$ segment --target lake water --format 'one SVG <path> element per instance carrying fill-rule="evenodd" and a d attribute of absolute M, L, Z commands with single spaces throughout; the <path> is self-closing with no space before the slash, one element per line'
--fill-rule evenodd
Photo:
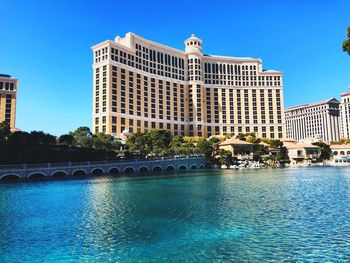
<path fill-rule="evenodd" d="M 204 170 L 162 178 L 157 177 L 137 179 L 103 178 L 82 180 L 37 182 L 0 185 L 0 262 L 184 262 L 350 262 L 350 168 L 322 168 L 298 168 L 234 171 Z"/>

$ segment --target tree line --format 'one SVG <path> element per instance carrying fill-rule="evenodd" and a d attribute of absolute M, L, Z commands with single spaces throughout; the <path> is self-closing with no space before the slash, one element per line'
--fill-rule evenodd
<path fill-rule="evenodd" d="M 80 127 L 74 131 L 57 137 L 41 131 L 34 131 L 30 132 L 20 131 L 11 132 L 8 124 L 4 122 L 0 124 L 0 164 L 31 163 L 64 162 L 98 161 L 106 160 L 152 158 L 201 155 L 206 156 L 209 164 L 213 159 L 213 152 L 218 140 L 215 138 L 208 140 L 201 137 L 186 137 L 172 135 L 170 131 L 166 130 L 153 130 L 142 133 L 135 133 L 128 139 L 126 144 L 120 140 L 111 135 L 101 133 L 93 134 L 88 127 Z"/>
<path fill-rule="evenodd" d="M 30 132 L 20 131 L 11 132 L 9 126 L 5 121 L 0 124 L 0 164 L 31 163 L 62 162 L 96 161 L 114 159 L 118 158 L 117 153 L 121 147 L 121 142 L 110 135 L 100 133 L 93 135 L 88 127 L 81 127 L 72 132 L 57 137 L 53 135 L 39 131 L 34 131 Z"/>

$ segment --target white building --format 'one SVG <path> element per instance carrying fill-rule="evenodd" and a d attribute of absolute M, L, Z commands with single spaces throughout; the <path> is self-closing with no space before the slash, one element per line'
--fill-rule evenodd
<path fill-rule="evenodd" d="M 285 110 L 286 130 L 287 139 L 288 138 L 299 140 L 309 137 L 320 139 L 325 142 L 337 141 L 341 138 L 340 131 L 340 117 L 339 119 L 340 111 L 340 103 L 335 97 L 327 100 L 315 103 L 296 106 L 289 108 Z"/>
<path fill-rule="evenodd" d="M 308 140 L 302 140 L 298 141 L 291 139 L 283 139 L 283 144 L 287 149 L 289 158 L 290 158 L 292 164 L 301 163 L 299 162 L 316 160 L 320 153 L 320 149 L 319 147 L 312 144 L 311 140 L 307 139 Z"/>
<path fill-rule="evenodd" d="M 341 94 L 340 93 L 341 99 L 340 109 L 341 127 L 341 134 L 342 138 L 350 138 L 350 91 L 348 91 Z"/>

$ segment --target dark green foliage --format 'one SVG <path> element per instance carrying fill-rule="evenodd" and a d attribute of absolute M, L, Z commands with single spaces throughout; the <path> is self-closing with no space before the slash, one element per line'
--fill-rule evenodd
<path fill-rule="evenodd" d="M 219 158 L 220 165 L 226 165 L 228 167 L 231 165 L 232 161 L 232 154 L 231 152 L 227 150 L 222 149 L 219 151 L 220 159 Z"/>
<path fill-rule="evenodd" d="M 39 144 L 43 144 L 48 145 L 57 143 L 56 142 L 56 137 L 52 135 L 45 133 L 41 131 L 32 131 L 30 134 L 30 143 L 34 145 Z"/>
<path fill-rule="evenodd" d="M 259 144 L 259 141 L 258 143 L 254 143 L 253 148 L 253 160 L 256 161 L 261 161 L 263 156 L 270 154 L 269 153 L 269 147 Z"/>
<path fill-rule="evenodd" d="M 10 129 L 10 125 L 6 122 L 4 120 L 1 124 L 0 122 L 0 144 L 7 142 L 8 139 L 11 133 Z"/>
<path fill-rule="evenodd" d="M 256 136 L 254 132 L 249 132 L 251 133 L 240 133 L 235 137 L 240 140 L 245 141 L 247 140 L 247 137 L 253 137 L 255 138 Z"/>
<path fill-rule="evenodd" d="M 283 142 L 279 140 L 270 140 L 270 146 L 273 148 L 279 148 L 283 147 Z"/>
<path fill-rule="evenodd" d="M 176 155 L 184 156 L 198 154 L 205 155 L 207 159 L 208 164 L 213 162 L 213 152 L 217 139 L 206 140 L 205 138 L 199 137 L 189 137 L 175 136 L 171 135 L 170 131 L 166 130 L 153 130 L 143 133 L 138 133 L 134 134 L 129 138 L 127 142 L 128 148 L 131 152 L 138 154 L 143 157 L 155 157 L 178 156 Z"/>
<path fill-rule="evenodd" d="M 157 156 L 165 156 L 172 155 L 174 151 L 171 151 L 171 145 L 173 142 L 172 140 L 173 138 L 169 130 L 153 130 L 143 133 L 138 133 L 134 134 L 128 139 L 127 144 L 130 150 L 130 151 L 139 153 L 144 156 L 152 153 Z"/>
<path fill-rule="evenodd" d="M 148 133 L 141 133 L 139 132 L 134 134 L 128 139 L 127 144 L 128 146 L 130 151 L 140 153 L 140 154 L 145 156 L 152 152 L 152 147 L 150 139 L 149 141 Z"/>
<path fill-rule="evenodd" d="M 81 127 L 69 134 L 61 135 L 57 141 L 55 136 L 38 131 L 26 132 L 18 131 L 11 134 L 7 125 L 2 123 L 0 126 L 0 164 L 19 163 L 37 163 L 50 162 L 89 161 L 115 159 L 117 155 L 115 151 L 121 149 L 121 143 L 111 135 L 101 134 L 93 135 L 88 127 Z"/>
<path fill-rule="evenodd" d="M 350 56 L 350 25 L 347 29 L 347 37 L 348 39 L 344 41 L 342 47 L 344 52 L 348 53 Z"/>
<path fill-rule="evenodd" d="M 93 136 L 94 143 L 94 147 L 93 148 L 100 150 L 108 151 L 112 151 L 119 150 L 121 147 L 121 142 L 117 140 L 111 135 L 102 133 L 98 133 L 98 134 Z"/>
<path fill-rule="evenodd" d="M 172 138 L 171 132 L 168 130 L 152 130 L 147 133 L 147 136 L 150 143 L 149 144 L 151 147 L 151 151 L 157 153 L 157 154 L 161 154 L 164 150 L 169 149 Z"/>
<path fill-rule="evenodd" d="M 322 161 L 329 160 L 331 158 L 332 154 L 332 152 L 329 145 L 325 143 L 321 142 L 316 142 L 312 144 L 320 147 L 320 151 L 319 160 L 317 161 Z"/>
<path fill-rule="evenodd" d="M 111 159 L 115 158 L 115 152 L 108 152 L 101 150 L 90 149 L 77 147 L 70 147 L 63 145 L 25 145 L 14 147 L 10 144 L 1 145 L 0 158 L 0 164 L 30 163 L 67 162 L 99 161 Z"/>
<path fill-rule="evenodd" d="M 61 135 L 58 139 L 58 143 L 61 144 L 69 146 L 71 146 L 75 145 L 75 139 L 73 135 L 69 134 L 63 134 L 65 135 Z"/>
<path fill-rule="evenodd" d="M 281 164 L 288 163 L 290 162 L 288 154 L 288 151 L 286 147 L 282 146 L 281 148 L 280 146 L 280 151 L 278 155 L 277 153 L 277 159 Z"/>
<path fill-rule="evenodd" d="M 199 153 L 204 154 L 204 155 L 206 158 L 207 164 L 209 165 L 213 164 L 215 160 L 214 157 L 213 153 L 215 150 L 215 140 L 207 140 L 203 138 L 204 139 L 199 140 L 196 146 L 196 149 L 197 147 Z"/>

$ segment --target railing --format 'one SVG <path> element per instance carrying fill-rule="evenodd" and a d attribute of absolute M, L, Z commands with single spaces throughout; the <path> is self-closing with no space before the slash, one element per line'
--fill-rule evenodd
<path fill-rule="evenodd" d="M 26 169 L 49 168 L 72 167 L 81 166 L 91 166 L 102 165 L 117 164 L 128 163 L 149 162 L 153 162 L 173 160 L 183 160 L 199 158 L 204 156 L 197 155 L 199 156 L 177 157 L 178 158 L 170 157 L 158 158 L 138 159 L 134 159 L 114 160 L 98 161 L 78 162 L 56 163 L 31 164 L 26 164 L 4 165 L 0 165 L 0 171 L 3 170 L 22 170 Z"/>

